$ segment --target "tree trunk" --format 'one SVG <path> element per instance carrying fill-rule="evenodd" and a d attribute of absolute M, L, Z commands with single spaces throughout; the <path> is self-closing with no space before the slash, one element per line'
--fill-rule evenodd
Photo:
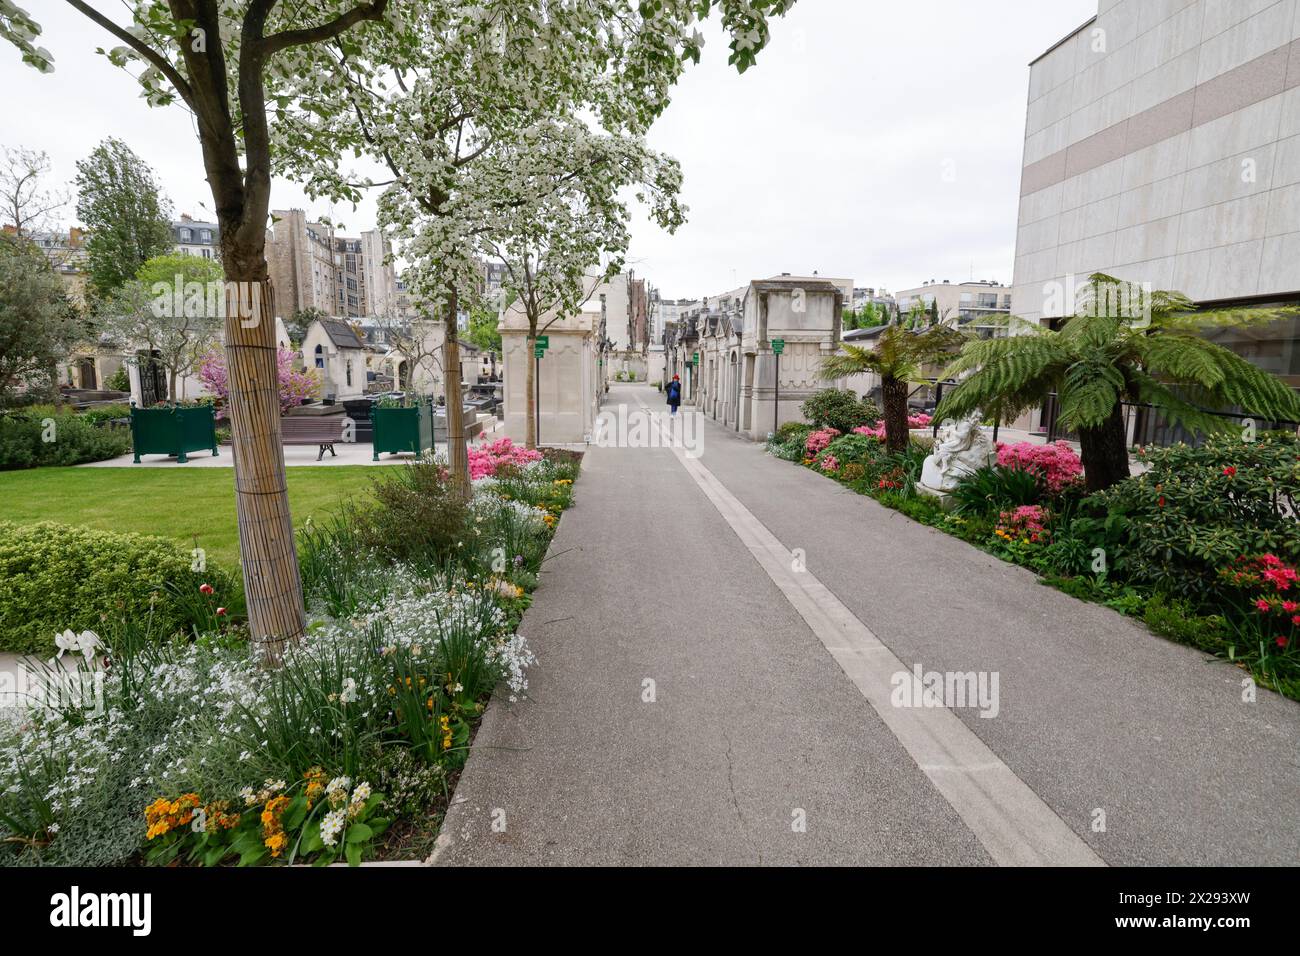
<path fill-rule="evenodd" d="M 470 494 L 467 448 L 465 442 L 459 357 L 458 300 L 457 292 L 453 289 L 449 293 L 444 355 L 444 375 L 446 399 L 449 471 L 454 486 L 461 497 L 468 499 Z"/>
<path fill-rule="evenodd" d="M 536 385 L 537 363 L 535 356 L 536 339 L 537 335 L 535 324 L 530 326 L 529 334 L 526 341 L 527 349 L 525 354 L 526 370 L 526 400 L 525 404 L 526 414 L 525 443 L 527 448 L 535 449 L 537 445 L 536 412 Z"/>
<path fill-rule="evenodd" d="M 886 449 L 891 452 L 901 452 L 906 450 L 910 437 L 907 410 L 908 382 L 889 376 L 882 376 L 882 408 L 886 433 Z"/>
<path fill-rule="evenodd" d="M 277 663 L 287 643 L 300 639 L 305 627 L 303 598 L 288 498 L 281 438 L 273 291 L 267 278 L 228 284 L 225 305 L 225 350 L 229 385 L 227 405 L 231 420 L 236 490 L 236 504 L 242 567 L 251 635 L 266 663 Z"/>
<path fill-rule="evenodd" d="M 1108 419 L 1100 426 L 1078 429 L 1082 462 L 1084 466 L 1086 487 L 1090 493 L 1104 489 L 1128 478 L 1130 474 L 1125 427 L 1120 403 L 1117 401 Z"/>

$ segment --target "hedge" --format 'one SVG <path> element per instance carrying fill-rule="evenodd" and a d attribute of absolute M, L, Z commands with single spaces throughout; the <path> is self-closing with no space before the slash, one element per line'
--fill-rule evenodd
<path fill-rule="evenodd" d="M 130 434 L 128 430 L 97 427 L 93 418 L 65 413 L 44 417 L 26 412 L 0 415 L 0 470 L 48 466 L 65 466 L 114 458 L 130 450 Z M 45 423 L 47 419 L 52 423 L 48 429 Z"/>
<path fill-rule="evenodd" d="M 100 631 L 106 619 L 129 620 L 149 627 L 149 633 L 166 636 L 189 628 L 199 586 L 209 580 L 223 592 L 229 586 L 213 568 L 202 576 L 191 570 L 190 553 L 172 541 L 138 534 L 109 532 L 45 522 L 25 526 L 0 521 L 0 651 L 49 655 L 55 652 L 54 636 L 66 629 Z"/>

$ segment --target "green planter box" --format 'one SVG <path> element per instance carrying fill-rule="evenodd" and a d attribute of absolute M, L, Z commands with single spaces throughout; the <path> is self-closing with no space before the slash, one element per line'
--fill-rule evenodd
<path fill-rule="evenodd" d="M 142 454 L 162 454 L 176 457 L 179 464 L 187 461 L 187 453 L 210 449 L 213 456 L 218 456 L 214 409 L 210 404 L 190 407 L 132 408 L 131 417 L 134 463 L 140 463 Z"/>
<path fill-rule="evenodd" d="M 417 455 L 433 447 L 432 416 L 430 408 L 422 404 L 408 407 L 392 408 L 375 407 L 371 411 L 371 420 L 373 432 L 372 442 L 373 446 L 372 460 L 378 461 L 380 453 L 410 452 Z"/>

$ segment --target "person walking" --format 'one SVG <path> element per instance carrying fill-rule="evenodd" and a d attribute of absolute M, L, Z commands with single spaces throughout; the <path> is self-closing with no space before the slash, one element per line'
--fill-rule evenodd
<path fill-rule="evenodd" d="M 666 390 L 667 403 L 670 408 L 670 416 L 675 416 L 681 403 L 681 383 L 678 375 L 674 375 L 672 380 L 667 386 Z"/>

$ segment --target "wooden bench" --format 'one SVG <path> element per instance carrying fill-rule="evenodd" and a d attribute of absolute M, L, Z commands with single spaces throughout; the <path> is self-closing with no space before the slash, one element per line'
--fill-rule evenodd
<path fill-rule="evenodd" d="M 331 415 L 327 416 L 288 416 L 281 418 L 281 445 L 319 445 L 318 461 L 322 460 L 324 452 L 328 449 L 333 457 L 337 457 L 333 444 L 343 441 L 345 424 L 350 419 L 345 415 Z"/>

